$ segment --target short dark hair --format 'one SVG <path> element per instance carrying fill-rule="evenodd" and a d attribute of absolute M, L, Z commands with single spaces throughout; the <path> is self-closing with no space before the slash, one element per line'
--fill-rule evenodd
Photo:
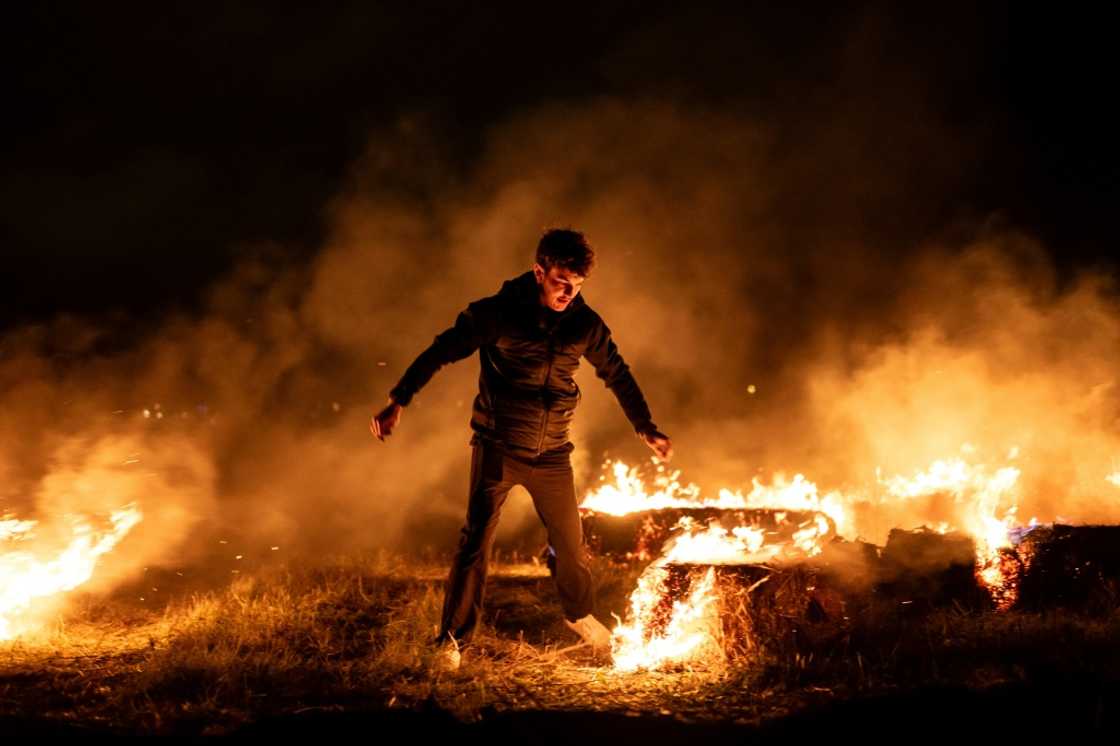
<path fill-rule="evenodd" d="M 569 270 L 583 277 L 588 277 L 595 262 L 595 253 L 583 234 L 575 230 L 555 228 L 545 231 L 539 242 L 536 253 L 536 261 L 546 272 L 553 266 Z"/>

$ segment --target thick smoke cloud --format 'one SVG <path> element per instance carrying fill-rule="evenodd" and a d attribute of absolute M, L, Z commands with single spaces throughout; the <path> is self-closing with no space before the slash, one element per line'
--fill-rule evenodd
<path fill-rule="evenodd" d="M 583 292 L 610 325 L 663 430 L 673 436 L 683 477 L 711 490 L 749 486 L 751 478 L 800 471 L 825 489 L 866 490 L 877 469 L 906 474 L 968 446 L 995 465 L 1015 446 L 1024 475 L 1023 519 L 1115 520 L 1115 489 L 1104 480 L 1119 456 L 1116 380 L 1120 335 L 1114 288 L 1102 275 L 1059 284 L 1042 249 L 1007 225 L 954 208 L 950 195 L 970 178 L 973 160 L 991 133 L 944 121 L 907 74 L 894 75 L 890 93 L 852 93 L 843 80 L 868 71 L 858 39 L 839 52 L 841 82 L 768 116 L 730 106 L 683 104 L 674 100 L 605 98 L 536 107 L 492 127 L 470 167 L 454 166 L 445 153 L 445 133 L 416 116 L 377 132 L 328 211 L 328 240 L 309 264 L 284 262 L 265 246 L 209 291 L 202 313 L 157 321 L 155 331 L 127 349 L 99 349 L 105 323 L 65 317 L 7 335 L 0 356 L 0 472 L 5 510 L 47 518 L 61 511 L 98 511 L 136 498 L 148 517 L 121 548 L 122 568 L 207 557 L 219 536 L 306 555 L 386 547 L 449 550 L 465 509 L 470 409 L 478 366 L 473 358 L 441 372 L 405 412 L 399 431 L 384 445 L 371 439 L 366 423 L 409 362 L 472 301 L 529 267 L 539 232 L 556 224 L 584 230 L 601 258 Z M 586 368 L 574 440 L 579 489 L 593 485 L 604 454 L 636 462 L 648 458 L 610 395 Z M 527 496 L 510 499 L 504 536 L 529 546 L 541 536 Z M 75 486 L 91 473 L 117 486 L 90 491 Z M 864 528 L 871 539 L 890 527 L 870 520 Z M 891 521 L 933 520 L 901 511 Z"/>

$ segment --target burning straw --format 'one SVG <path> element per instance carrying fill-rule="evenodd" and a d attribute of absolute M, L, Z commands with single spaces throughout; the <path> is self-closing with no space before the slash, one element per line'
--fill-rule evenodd
<path fill-rule="evenodd" d="M 37 520 L 19 520 L 7 515 L 0 522 L 0 640 L 7 640 L 33 629 L 37 613 L 42 611 L 41 602 L 79 587 L 90 579 L 101 557 L 114 549 L 130 530 L 142 520 L 142 513 L 134 502 L 112 512 L 105 525 L 98 527 L 90 517 L 67 516 L 64 527 L 44 527 L 43 533 L 60 535 L 59 539 L 39 538 Z"/>
<path fill-rule="evenodd" d="M 1019 601 L 1019 586 L 1038 549 L 1035 542 L 1016 548 L 1038 523 L 1036 518 L 1024 527 L 1017 523 L 1021 468 L 1012 464 L 995 468 L 966 459 L 973 451 L 966 445 L 959 456 L 938 460 L 912 475 L 878 476 L 872 489 L 860 493 L 822 492 L 801 474 L 789 481 L 778 475 L 769 486 L 755 480 L 749 494 L 720 489 L 717 498 L 704 498 L 698 486 L 681 484 L 678 473 L 659 467 L 648 489 L 636 469 L 619 462 L 607 465 L 615 479 L 588 494 L 581 505 L 592 544 L 629 560 L 655 557 L 637 581 L 624 619 L 618 619 L 613 635 L 614 667 L 619 670 L 722 669 L 731 662 L 752 656 L 783 631 L 772 623 L 777 617 L 796 619 L 809 615 L 841 617 L 853 590 L 866 594 L 874 583 L 882 595 L 902 594 L 899 603 L 935 604 L 949 601 L 975 608 L 1011 609 Z M 860 524 L 924 517 L 947 517 L 921 532 L 893 530 L 885 550 L 859 540 Z M 776 615 L 765 613 L 785 604 L 773 593 L 763 602 L 754 592 L 777 576 L 783 594 L 795 603 Z M 634 538 L 629 549 L 618 538 L 628 530 Z M 1008 460 L 1018 458 L 1018 449 L 1010 450 Z"/>

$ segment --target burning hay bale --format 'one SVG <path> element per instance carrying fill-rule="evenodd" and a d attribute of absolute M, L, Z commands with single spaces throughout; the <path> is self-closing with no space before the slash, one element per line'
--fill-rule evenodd
<path fill-rule="evenodd" d="M 845 605 L 843 594 L 834 587 L 827 586 L 818 567 L 807 564 L 795 564 L 783 567 L 740 565 L 720 566 L 676 565 L 668 567 L 669 578 L 667 585 L 675 590 L 679 597 L 687 596 L 691 585 L 701 582 L 710 572 L 712 591 L 717 609 L 719 646 L 728 662 L 743 661 L 756 658 L 768 649 L 788 649 L 814 637 L 843 619 Z"/>
<path fill-rule="evenodd" d="M 695 525 L 708 525 L 714 522 L 730 530 L 736 528 L 749 528 L 763 531 L 769 544 L 777 544 L 792 541 L 798 531 L 823 521 L 828 526 L 822 533 L 834 534 L 835 526 L 831 519 L 823 513 L 805 510 L 783 510 L 762 508 L 736 509 L 708 507 L 689 507 L 642 511 L 618 515 L 584 511 L 583 524 L 589 547 L 599 555 L 617 560 L 639 560 L 648 561 L 659 556 L 674 530 L 683 521 L 690 521 Z"/>
<path fill-rule="evenodd" d="M 1087 526 L 1051 525 L 1035 527 L 1024 534 L 1014 551 L 1022 566 L 1016 608 L 1034 611 L 1052 608 L 1115 609 L 1120 592 L 1120 526 Z"/>
<path fill-rule="evenodd" d="M 616 666 L 623 668 L 650 667 L 669 668 L 681 666 L 710 669 L 757 658 L 770 652 L 794 652 L 837 634 L 848 624 L 848 614 L 868 597 L 878 562 L 878 550 L 873 545 L 836 538 L 816 555 L 776 557 L 768 563 L 655 562 L 643 576 L 631 601 L 631 622 L 621 628 L 620 646 L 616 648 Z"/>
<path fill-rule="evenodd" d="M 715 669 L 758 652 L 762 641 L 783 643 L 798 636 L 797 625 L 803 620 L 810 623 L 843 617 L 845 605 L 843 584 L 828 582 L 844 574 L 840 566 L 865 553 L 862 548 L 835 551 L 827 555 L 821 549 L 831 525 L 822 517 L 799 526 L 785 541 L 770 540 L 772 532 L 755 525 L 727 527 L 714 519 L 703 527 L 687 516 L 677 523 L 659 558 L 645 569 L 631 598 L 627 621 L 615 628 L 614 666 L 624 670 L 679 667 Z"/>
<path fill-rule="evenodd" d="M 786 657 L 841 637 L 854 619 L 886 602 L 911 615 L 947 606 L 978 611 L 1084 604 L 1104 594 L 1115 600 L 1120 569 L 1120 527 L 1051 527 L 1029 531 L 1016 548 L 1000 546 L 993 552 L 979 550 L 977 540 L 964 532 L 892 529 L 884 547 L 831 535 L 827 516 L 776 510 L 672 509 L 627 522 L 647 532 L 633 544 L 654 539 L 658 556 L 642 575 L 631 599 L 627 619 L 615 628 L 615 666 L 623 670 L 689 668 L 710 670 L 772 654 Z M 605 524 L 625 525 L 622 515 Z"/>

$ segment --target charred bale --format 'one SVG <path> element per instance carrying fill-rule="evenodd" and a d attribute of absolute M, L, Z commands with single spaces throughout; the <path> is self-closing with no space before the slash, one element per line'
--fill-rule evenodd
<path fill-rule="evenodd" d="M 1016 545 L 1016 553 L 1022 565 L 1016 608 L 1033 611 L 1056 608 L 1084 610 L 1088 612 L 1113 613 L 1120 604 L 1120 526 L 1089 526 L 1052 525 L 1033 528 Z"/>
<path fill-rule="evenodd" d="M 835 537 L 823 546 L 821 554 L 808 560 L 807 564 L 816 568 L 819 578 L 819 587 L 825 588 L 832 594 L 840 594 L 845 604 L 854 599 L 870 595 L 876 582 L 881 578 L 882 572 L 881 548 L 868 542 L 846 540 L 841 537 Z"/>
<path fill-rule="evenodd" d="M 976 550 L 972 537 L 956 532 L 942 533 L 924 528 L 913 530 L 892 529 L 881 555 L 878 580 L 874 589 L 881 597 L 911 606 L 913 611 L 918 612 L 954 604 L 972 610 L 988 609 L 993 599 L 976 578 Z"/>

